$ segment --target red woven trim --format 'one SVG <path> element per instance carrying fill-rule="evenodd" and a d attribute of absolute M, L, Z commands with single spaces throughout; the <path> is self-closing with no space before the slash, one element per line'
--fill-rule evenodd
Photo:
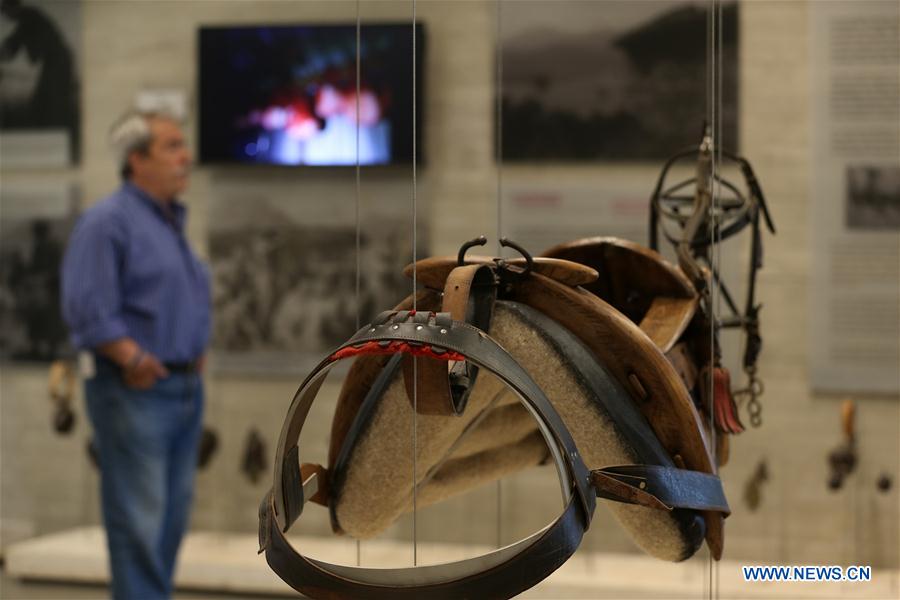
<path fill-rule="evenodd" d="M 406 353 L 418 356 L 425 356 L 436 360 L 453 361 L 465 361 L 465 356 L 457 352 L 447 351 L 437 354 L 430 345 L 418 345 L 414 346 L 404 341 L 395 340 L 386 346 L 382 346 L 376 341 L 367 342 L 357 347 L 351 346 L 342 349 L 331 355 L 330 360 L 334 361 L 364 354 L 387 354 Z"/>

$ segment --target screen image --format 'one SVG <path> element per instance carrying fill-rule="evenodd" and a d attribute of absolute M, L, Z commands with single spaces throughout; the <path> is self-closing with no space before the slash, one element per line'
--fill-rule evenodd
<path fill-rule="evenodd" d="M 416 24 L 415 95 L 413 79 L 413 27 L 408 24 L 361 25 L 359 33 L 359 81 L 357 86 L 357 25 L 202 27 L 199 32 L 199 156 L 201 163 L 249 163 L 283 165 L 343 166 L 360 165 L 383 165 L 411 162 L 413 151 L 413 105 L 422 106 L 422 25 Z M 415 110 L 417 158 L 421 158 L 421 110 Z"/>

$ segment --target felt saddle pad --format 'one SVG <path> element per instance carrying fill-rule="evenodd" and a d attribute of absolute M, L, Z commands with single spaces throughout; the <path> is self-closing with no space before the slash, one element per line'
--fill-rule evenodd
<path fill-rule="evenodd" d="M 497 303 L 488 333 L 527 370 L 560 413 L 589 469 L 628 464 L 673 466 L 715 473 L 699 419 L 677 374 L 647 334 L 595 295 L 532 273 L 527 282 Z M 333 422 L 329 462 L 330 509 L 334 529 L 365 539 L 377 535 L 413 507 L 413 443 L 410 427 L 414 413 L 404 383 L 400 356 L 358 356 L 346 380 Z M 415 486 L 417 504 L 420 508 L 525 468 L 541 464 L 547 459 L 547 448 L 530 414 L 497 379 L 484 373 L 475 380 L 464 412 L 460 416 L 417 415 Z M 706 536 L 715 554 L 721 553 L 721 516 L 689 509 L 661 511 L 637 505 L 608 502 L 609 507 L 639 546 L 649 554 L 673 562 L 691 557 Z M 418 310 L 440 310 L 440 293 L 430 288 L 419 292 L 416 299 Z M 567 319 L 557 311 L 569 301 L 581 304 L 566 307 Z M 397 308 L 411 308 L 409 298 Z M 584 321 L 582 327 L 564 326 Z"/>
<path fill-rule="evenodd" d="M 628 394 L 572 333 L 534 309 L 518 302 L 498 301 L 490 335 L 529 371 L 563 418 L 588 466 L 631 464 L 675 465 Z M 491 376 L 479 376 L 463 413 L 460 417 L 418 415 L 416 475 L 419 508 L 528 467 L 539 465 L 547 459 L 547 447 L 533 419 L 514 395 Z M 412 442 L 410 431 L 412 412 L 397 359 L 389 360 L 384 370 L 385 380 L 362 405 L 332 468 L 332 512 L 336 524 L 346 533 L 363 539 L 375 536 L 412 508 Z M 702 543 L 705 532 L 703 519 L 694 511 L 678 509 L 667 512 L 636 505 L 608 502 L 609 507 L 643 550 L 662 559 L 677 561 L 690 557 Z"/>

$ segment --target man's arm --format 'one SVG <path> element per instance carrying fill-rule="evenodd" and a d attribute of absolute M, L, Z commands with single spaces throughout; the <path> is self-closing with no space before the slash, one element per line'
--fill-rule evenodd
<path fill-rule="evenodd" d="M 156 358 L 143 350 L 129 335 L 122 314 L 121 283 L 119 273 L 120 254 L 124 245 L 125 232 L 118 228 L 114 219 L 104 218 L 96 214 L 86 214 L 73 231 L 62 265 L 61 302 L 65 319 L 72 333 L 73 342 L 76 347 L 93 349 L 121 367 L 126 385 L 143 389 L 152 386 L 158 378 L 167 376 L 168 372 Z"/>

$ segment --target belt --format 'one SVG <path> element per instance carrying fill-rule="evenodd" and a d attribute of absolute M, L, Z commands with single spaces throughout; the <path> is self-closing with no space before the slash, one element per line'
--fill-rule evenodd
<path fill-rule="evenodd" d="M 170 373 L 193 373 L 198 371 L 198 361 L 190 361 L 188 362 L 164 362 L 163 365 Z"/>
<path fill-rule="evenodd" d="M 198 361 L 194 360 L 195 361 L 179 362 L 162 362 L 163 366 L 171 373 L 180 374 L 186 374 L 198 372 Z M 121 367 L 106 357 L 99 355 L 95 355 L 95 358 L 98 364 L 104 364 L 117 371 L 121 371 L 122 367 Z"/>

